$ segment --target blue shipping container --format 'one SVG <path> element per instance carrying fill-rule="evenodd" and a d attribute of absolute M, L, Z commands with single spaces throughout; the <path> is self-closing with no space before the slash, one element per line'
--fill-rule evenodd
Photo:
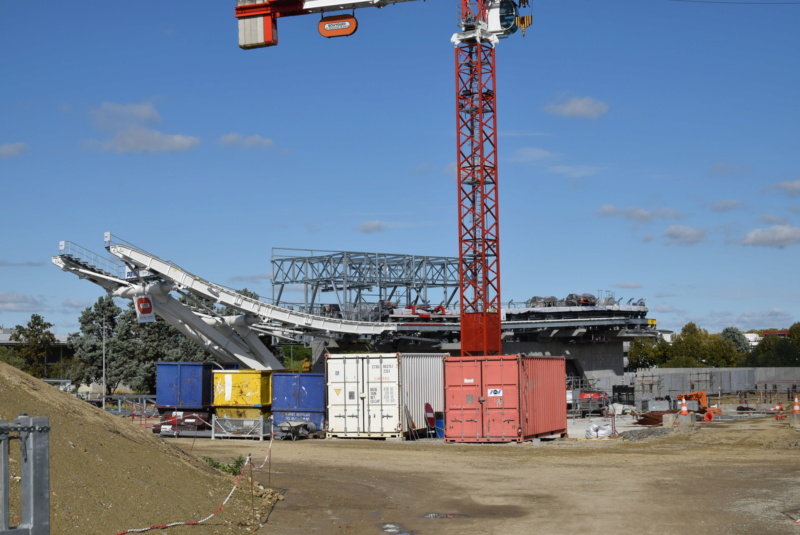
<path fill-rule="evenodd" d="M 213 363 L 185 362 L 157 362 L 156 392 L 156 403 L 157 407 L 188 409 L 198 409 L 212 405 L 213 379 Z"/>
<path fill-rule="evenodd" d="M 273 411 L 315 412 L 320 411 L 324 412 L 326 408 L 325 397 L 326 384 L 324 374 L 316 373 L 273 372 L 272 377 L 272 405 Z"/>
<path fill-rule="evenodd" d="M 325 413 L 326 407 L 325 396 L 326 386 L 324 374 L 308 373 L 274 372 L 272 376 L 272 409 L 275 426 L 286 421 L 307 421 L 313 423 L 318 430 L 324 428 Z"/>

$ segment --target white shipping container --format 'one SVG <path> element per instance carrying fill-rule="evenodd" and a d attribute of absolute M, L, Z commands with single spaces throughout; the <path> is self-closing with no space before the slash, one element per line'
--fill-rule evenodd
<path fill-rule="evenodd" d="M 424 429 L 426 425 L 425 404 L 430 404 L 434 412 L 444 412 L 444 357 L 449 354 L 417 354 L 401 353 L 400 357 L 401 389 L 405 406 L 417 429 Z"/>
<path fill-rule="evenodd" d="M 436 411 L 443 411 L 443 355 L 363 354 L 330 355 L 326 355 L 326 368 L 328 411 L 328 435 L 332 437 L 349 438 L 383 438 L 400 437 L 408 431 L 411 419 L 418 430 L 425 427 L 425 403 L 430 403 Z"/>

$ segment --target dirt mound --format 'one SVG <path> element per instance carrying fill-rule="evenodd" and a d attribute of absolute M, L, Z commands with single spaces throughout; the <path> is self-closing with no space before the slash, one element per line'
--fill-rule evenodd
<path fill-rule="evenodd" d="M 232 488 L 233 478 L 223 475 L 196 458 L 183 452 L 148 430 L 139 428 L 122 418 L 116 417 L 5 364 L 0 362 L 0 420 L 11 421 L 22 413 L 32 416 L 46 416 L 50 418 L 51 530 L 52 535 L 95 534 L 115 534 L 125 530 L 183 521 L 196 521 L 206 517 L 219 507 Z M 255 530 L 259 524 L 254 518 L 248 482 L 246 492 L 238 490 L 219 514 L 200 526 L 170 528 L 174 533 L 213 534 L 242 533 Z M 15 440 L 11 445 L 10 471 L 12 476 L 12 525 L 16 525 L 19 514 L 18 485 L 13 476 L 19 475 L 19 446 Z M 254 461 L 258 454 L 253 447 Z"/>

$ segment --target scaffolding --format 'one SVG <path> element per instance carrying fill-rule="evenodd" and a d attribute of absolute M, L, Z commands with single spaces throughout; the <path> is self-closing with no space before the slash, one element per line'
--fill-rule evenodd
<path fill-rule="evenodd" d="M 394 308 L 436 306 L 450 308 L 458 299 L 458 258 L 379 253 L 328 251 L 301 249 L 273 248 L 271 261 L 273 269 L 273 301 L 278 306 L 295 307 L 304 313 L 361 321 L 384 321 Z M 303 301 L 290 302 L 285 299 L 284 293 L 290 285 L 302 285 Z"/>

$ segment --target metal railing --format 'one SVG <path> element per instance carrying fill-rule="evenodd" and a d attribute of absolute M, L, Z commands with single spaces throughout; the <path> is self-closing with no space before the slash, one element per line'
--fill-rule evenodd
<path fill-rule="evenodd" d="M 220 418 L 213 414 L 212 419 L 212 439 L 223 438 L 246 438 L 257 439 L 262 442 L 265 437 L 269 437 L 272 432 L 272 418 L 262 416 L 254 418 Z"/>
<path fill-rule="evenodd" d="M 50 518 L 49 419 L 45 417 L 32 417 L 22 414 L 12 422 L 0 421 L 0 535 L 50 535 Z M 20 523 L 14 527 L 10 527 L 9 494 L 10 489 L 9 476 L 9 445 L 11 440 L 20 440 Z"/>

